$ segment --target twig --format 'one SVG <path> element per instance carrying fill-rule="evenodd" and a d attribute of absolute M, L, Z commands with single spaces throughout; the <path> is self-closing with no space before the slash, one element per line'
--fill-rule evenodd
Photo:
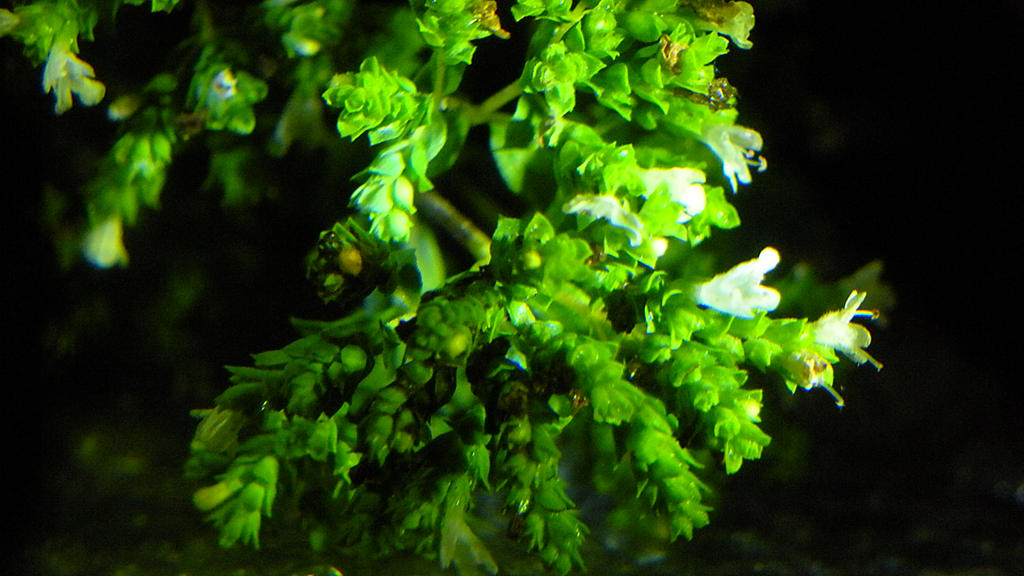
<path fill-rule="evenodd" d="M 462 213 L 446 199 L 435 191 L 427 191 L 416 195 L 416 206 L 419 211 L 425 214 L 427 218 L 444 229 L 457 241 L 464 246 L 473 257 L 479 262 L 487 262 L 490 257 L 490 238 L 478 226 Z"/>

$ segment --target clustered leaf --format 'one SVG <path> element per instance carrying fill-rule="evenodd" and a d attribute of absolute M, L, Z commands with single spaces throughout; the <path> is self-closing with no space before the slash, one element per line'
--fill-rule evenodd
<path fill-rule="evenodd" d="M 359 72 L 336 75 L 331 81 L 330 87 L 324 92 L 324 98 L 328 105 L 341 109 L 337 127 L 339 134 L 354 140 L 368 131 L 369 142 L 374 145 L 404 137 L 421 122 L 426 111 L 425 98 L 417 92 L 415 84 L 410 80 L 383 67 L 374 56 L 361 63 Z"/>
<path fill-rule="evenodd" d="M 195 103 L 193 113 L 205 118 L 205 128 L 215 131 L 226 130 L 240 134 L 250 134 L 255 127 L 256 119 L 253 106 L 266 98 L 268 88 L 264 82 L 243 70 L 235 71 L 223 57 L 212 50 L 208 50 L 200 58 L 196 65 L 196 71 L 190 87 L 190 100 Z"/>
<path fill-rule="evenodd" d="M 303 2 L 264 2 L 265 10 L 264 19 L 268 26 L 279 31 L 281 43 L 289 57 L 309 57 L 317 54 L 326 47 L 331 47 L 339 42 L 341 30 L 350 17 L 355 3 L 350 0 L 312 0 Z"/>
<path fill-rule="evenodd" d="M 53 94 L 56 100 L 54 111 L 60 115 L 72 107 L 72 93 L 84 106 L 94 106 L 104 99 L 106 87 L 96 79 L 93 67 L 78 57 L 80 37 L 91 41 L 98 14 L 92 9 L 81 5 L 74 0 L 43 1 L 16 7 L 13 11 L 3 10 L 3 24 L 0 28 L 0 36 L 9 35 L 22 43 L 26 53 L 34 63 L 45 62 L 43 77 L 43 87 L 45 92 Z"/>
<path fill-rule="evenodd" d="M 199 418 L 186 471 L 203 483 L 193 502 L 219 530 L 221 545 L 259 545 L 264 519 L 297 525 L 315 549 L 338 548 L 376 555 L 408 550 L 460 569 L 500 570 L 478 529 L 477 494 L 496 494 L 511 536 L 560 574 L 584 567 L 588 532 L 569 481 L 591 487 L 611 501 L 609 527 L 687 539 L 710 520 L 713 467 L 735 474 L 771 442 L 760 426 L 765 393 L 754 373 L 771 374 L 791 391 L 823 388 L 842 406 L 832 367 L 842 356 L 881 367 L 866 351 L 871 334 L 853 319 L 876 315 L 860 308 L 867 295 L 856 286 L 843 307 L 812 320 L 771 316 L 784 302 L 771 277 L 782 256 L 770 246 L 753 259 L 729 266 L 702 255 L 705 238 L 741 224 L 731 196 L 765 166 L 761 134 L 737 123 L 737 91 L 714 65 L 731 47 L 751 48 L 752 8 L 745 2 L 722 0 L 518 0 L 509 7 L 514 26 L 494 0 L 422 0 L 381 8 L 346 0 L 267 1 L 255 5 L 197 6 L 195 28 L 174 65 L 142 87 L 117 94 L 108 110 L 119 131 L 86 191 L 88 230 L 80 236 L 85 256 L 99 268 L 126 264 L 125 226 L 137 222 L 141 207 L 156 208 L 177 152 L 200 145 L 210 158 L 205 186 L 222 188 L 225 205 L 238 210 L 262 197 L 263 151 L 276 158 L 327 142 L 326 111 L 333 115 L 334 143 L 354 146 L 366 134 L 367 160 L 346 175 L 355 180 L 346 196 L 353 213 L 322 232 L 306 261 L 306 275 L 336 320 L 294 320 L 299 338 L 229 369 L 231 384 Z M 106 88 L 79 54 L 79 39 L 90 40 L 100 13 L 77 0 L 39 0 L 0 12 L 0 34 L 19 41 L 34 64 L 43 64 L 43 88 L 55 95 L 57 112 L 104 99 Z M 472 242 L 473 266 L 445 279 L 428 221 Z M 505 192 L 522 208 L 499 216 L 489 238 L 447 201 L 500 204 Z M 508 84 L 480 102 L 463 83 L 471 66 L 496 68 Z M 502 61 L 479 63 L 481 44 L 507 41 Z M 177 0 L 130 0 L 127 5 L 171 12 Z M 500 180 L 480 177 L 494 167 Z"/>
<path fill-rule="evenodd" d="M 173 127 L 173 121 L 165 110 L 158 107 L 150 107 L 135 113 L 130 121 L 131 129 L 123 133 L 100 164 L 98 174 L 88 187 L 90 203 L 90 227 L 83 244 L 84 255 L 93 264 L 102 268 L 127 264 L 128 254 L 122 239 L 123 223 L 135 224 L 141 207 L 154 208 L 158 205 L 173 155 L 173 149 L 178 139 Z"/>
<path fill-rule="evenodd" d="M 494 0 L 427 0 L 412 3 L 417 10 L 417 20 L 424 43 L 435 50 L 435 59 L 445 67 L 465 65 L 471 64 L 476 47 L 472 42 L 492 35 L 507 39 L 509 35 L 502 27 L 496 12 L 498 6 Z"/>

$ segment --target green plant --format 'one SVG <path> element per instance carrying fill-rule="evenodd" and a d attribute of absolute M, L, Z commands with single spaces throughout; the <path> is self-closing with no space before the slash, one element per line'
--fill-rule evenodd
<path fill-rule="evenodd" d="M 41 0 L 0 11 L 0 33 L 22 43 L 29 58 L 43 66 L 43 88 L 54 95 L 56 113 L 110 99 L 109 114 L 121 131 L 85 191 L 86 222 L 78 238 L 60 244 L 102 268 L 128 264 L 123 227 L 137 223 L 142 208 L 156 208 L 175 157 L 201 140 L 209 157 L 208 186 L 222 188 L 227 209 L 244 210 L 265 187 L 253 173 L 262 158 L 303 153 L 295 148 L 338 145 L 323 127 L 328 114 L 350 150 L 370 146 L 367 164 L 352 167 L 351 213 L 321 234 L 306 263 L 308 277 L 335 320 L 294 320 L 300 338 L 286 346 L 254 355 L 252 366 L 231 367 L 231 384 L 200 417 L 186 471 L 209 483 L 195 492 L 195 503 L 219 529 L 221 544 L 258 544 L 264 518 L 296 522 L 315 548 L 353 548 L 377 554 L 406 550 L 438 558 L 443 565 L 498 567 L 471 525 L 477 495 L 498 495 L 512 536 L 562 574 L 585 563 L 580 549 L 586 535 L 566 477 L 616 499 L 612 520 L 639 515 L 652 519 L 645 529 L 675 539 L 709 523 L 709 466 L 735 473 L 771 440 L 759 427 L 763 391 L 750 386 L 750 371 L 774 375 L 791 390 L 824 388 L 843 406 L 832 377 L 839 354 L 881 367 L 866 351 L 871 336 L 855 322 L 866 294 L 855 289 L 842 308 L 813 320 L 771 317 L 783 295 L 761 283 L 781 260 L 774 247 L 719 273 L 702 243 L 717 229 L 736 228 L 740 218 L 728 198 L 765 166 L 760 134 L 736 123 L 736 91 L 713 65 L 730 47 L 751 48 L 752 6 L 724 0 L 519 0 L 419 0 L 385 5 L 342 0 L 271 0 L 244 6 L 218 2 Z M 194 27 L 172 67 L 141 84 L 109 91 L 79 54 L 98 22 L 135 4 L 157 11 L 192 10 Z M 457 206 L 509 194 L 520 204 L 487 234 Z M 508 84 L 486 97 L 472 98 L 471 69 L 509 70 Z M 465 181 L 496 170 L 505 189 L 439 188 L 434 183 Z M 488 62 L 475 57 L 482 42 L 509 44 Z M 434 232 L 454 237 L 462 247 L 442 252 Z M 466 146 L 482 133 L 490 140 L 487 155 Z M 474 263 L 451 271 L 460 250 Z"/>

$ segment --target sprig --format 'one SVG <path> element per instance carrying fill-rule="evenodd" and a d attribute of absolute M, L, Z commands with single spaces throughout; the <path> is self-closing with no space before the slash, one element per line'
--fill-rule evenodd
<path fill-rule="evenodd" d="M 0 28 L 0 36 L 10 35 L 22 43 L 26 53 L 34 63 L 45 62 L 42 85 L 45 92 L 53 94 L 56 100 L 54 111 L 61 115 L 72 107 L 72 93 L 84 106 L 94 106 L 104 99 L 106 87 L 95 78 L 95 71 L 91 65 L 79 58 L 79 38 L 91 40 L 97 20 L 97 13 L 89 7 L 81 5 L 74 0 L 55 0 L 38 2 L 17 7 L 12 11 L 4 10 L 3 24 Z"/>
<path fill-rule="evenodd" d="M 771 443 L 761 425 L 772 378 L 791 391 L 822 388 L 843 406 L 833 367 L 841 357 L 882 367 L 866 350 L 872 337 L 854 318 L 867 317 L 864 288 L 856 285 L 843 307 L 816 319 L 776 317 L 787 308 L 781 253 L 769 246 L 752 260 L 718 263 L 704 240 L 741 224 L 733 199 L 766 165 L 761 134 L 740 122 L 738 91 L 715 65 L 732 48 L 752 48 L 753 9 L 745 2 L 721 0 L 520 0 L 508 6 L 489 0 L 434 0 L 382 6 L 345 0 L 273 0 L 251 5 L 197 2 L 189 34 L 142 87 L 110 70 L 112 136 L 84 191 L 85 227 L 78 236 L 86 258 L 99 268 L 128 264 L 127 229 L 160 204 L 178 157 L 208 157 L 203 188 L 222 188 L 225 209 L 240 211 L 273 196 L 274 202 L 308 202 L 285 166 L 324 166 L 325 185 L 349 205 L 349 214 L 317 214 L 331 225 L 312 238 L 304 269 L 330 320 L 294 320 L 298 335 L 291 343 L 253 355 L 250 365 L 229 367 L 230 384 L 199 417 L 186 472 L 201 483 L 193 503 L 219 531 L 221 545 L 258 545 L 270 520 L 305 530 L 311 546 L 375 554 L 409 551 L 438 560 L 444 568 L 500 570 L 475 516 L 480 494 L 499 502 L 510 535 L 559 574 L 585 567 L 588 528 L 575 496 L 593 489 L 608 499 L 613 528 L 675 540 L 709 523 L 718 469 L 733 475 Z M 104 100 L 109 84 L 82 56 L 79 45 L 112 13 L 75 0 L 37 0 L 0 13 L 0 34 L 21 43 L 60 112 Z M 176 0 L 129 0 L 118 8 L 170 12 Z M 642 528 L 614 521 L 637 514 L 653 520 Z"/>

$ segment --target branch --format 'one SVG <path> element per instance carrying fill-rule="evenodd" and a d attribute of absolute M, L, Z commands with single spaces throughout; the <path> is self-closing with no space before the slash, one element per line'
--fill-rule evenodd
<path fill-rule="evenodd" d="M 490 237 L 485 233 L 473 222 L 442 196 L 434 191 L 428 191 L 416 195 L 416 208 L 425 214 L 428 219 L 445 230 L 462 245 L 466 247 L 467 251 L 479 262 L 490 261 Z"/>

